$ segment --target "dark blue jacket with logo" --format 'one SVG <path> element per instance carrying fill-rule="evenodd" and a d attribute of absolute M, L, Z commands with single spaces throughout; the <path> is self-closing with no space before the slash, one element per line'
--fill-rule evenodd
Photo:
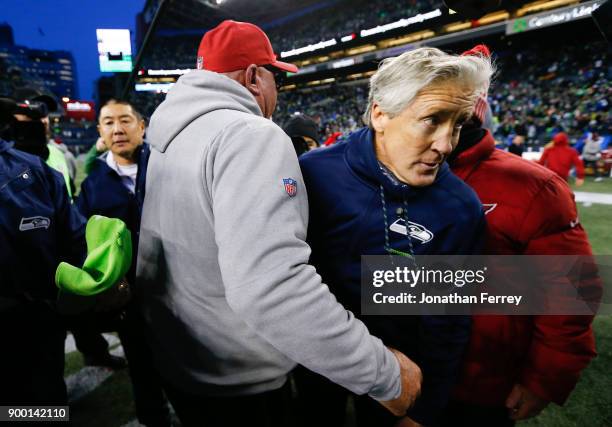
<path fill-rule="evenodd" d="M 57 288 L 54 283 L 55 272 L 59 262 L 65 261 L 75 265 L 81 265 L 86 254 L 85 231 L 85 220 L 71 203 L 63 177 L 57 172 L 49 167 L 38 157 L 13 149 L 11 143 L 0 140 L 0 299 L 38 299 L 55 300 L 57 293 Z"/>
<path fill-rule="evenodd" d="M 482 207 L 475 193 L 464 183 L 450 172 L 446 162 L 442 165 L 433 184 L 427 187 L 411 187 L 398 181 L 382 168 L 375 155 L 372 132 L 368 129 L 361 129 L 350 135 L 345 141 L 330 148 L 315 150 L 299 157 L 309 199 L 310 211 L 308 239 L 312 249 L 311 262 L 341 303 L 363 320 L 373 334 L 379 337 L 389 346 L 397 348 L 416 361 L 424 372 L 423 394 L 409 414 L 413 419 L 427 425 L 435 424 L 437 417 L 448 401 L 470 333 L 470 319 L 465 316 L 360 316 L 361 256 L 387 254 L 385 247 L 385 226 L 381 189 L 385 200 L 389 246 L 393 249 L 408 253 L 410 248 L 402 209 L 406 209 L 414 255 L 471 254 L 478 250 L 484 229 L 484 217 Z"/>
<path fill-rule="evenodd" d="M 118 218 L 125 222 L 132 235 L 132 246 L 133 250 L 132 265 L 127 275 L 128 280 L 133 283 L 136 264 L 141 213 L 144 199 L 146 174 L 150 149 L 148 143 L 143 143 L 137 150 L 138 171 L 136 180 L 135 193 L 131 193 L 123 183 L 120 176 L 101 158 L 96 159 L 91 172 L 81 185 L 81 190 L 76 203 L 81 213 L 87 218 L 93 215 L 101 215 L 111 218 Z"/>

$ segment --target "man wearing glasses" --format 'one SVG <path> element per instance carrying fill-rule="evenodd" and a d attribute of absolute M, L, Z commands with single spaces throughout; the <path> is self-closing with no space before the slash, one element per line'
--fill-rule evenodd
<path fill-rule="evenodd" d="M 358 394 L 368 394 L 396 415 L 403 415 L 419 393 L 421 378 L 420 369 L 400 352 L 390 350 L 336 300 L 309 262 L 310 249 L 306 243 L 308 203 L 296 155 L 289 138 L 272 120 L 281 74 L 298 71 L 295 66 L 277 61 L 268 37 L 256 25 L 226 20 L 204 36 L 198 51 L 197 70 L 182 76 L 152 117 L 148 133 L 151 149 L 141 227 L 137 271 L 137 297 L 147 323 L 147 333 L 169 398 L 183 426 L 295 426 L 289 411 L 290 388 L 286 376 L 299 363 Z"/>

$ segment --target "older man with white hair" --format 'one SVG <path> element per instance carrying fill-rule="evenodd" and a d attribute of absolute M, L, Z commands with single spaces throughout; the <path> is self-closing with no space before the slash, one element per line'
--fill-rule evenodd
<path fill-rule="evenodd" d="M 462 125 L 471 115 L 478 95 L 489 85 L 493 70 L 490 60 L 482 56 L 459 56 L 447 54 L 435 48 L 420 48 L 383 61 L 371 80 L 368 106 L 364 118 L 367 127 L 352 133 L 345 141 L 326 150 L 316 150 L 301 157 L 300 162 L 309 197 L 310 217 L 308 240 L 312 248 L 311 262 L 343 305 L 355 313 L 360 313 L 360 256 L 385 254 L 400 255 L 471 254 L 477 250 L 484 226 L 483 208 L 474 192 L 450 172 L 445 160 L 457 144 Z M 419 424 L 434 425 L 447 403 L 470 332 L 470 319 L 460 316 L 364 316 L 364 323 L 389 346 L 399 349 L 421 366 L 424 378 L 422 394 L 402 425 Z M 347 393 L 327 380 L 310 372 L 298 369 L 296 376 L 305 425 L 330 426 L 343 425 Z M 393 426 L 399 419 L 380 410 L 366 400 L 355 396 L 357 426 Z"/>

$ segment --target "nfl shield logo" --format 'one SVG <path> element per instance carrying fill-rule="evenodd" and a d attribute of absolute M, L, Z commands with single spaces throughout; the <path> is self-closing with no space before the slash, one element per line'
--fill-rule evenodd
<path fill-rule="evenodd" d="M 291 197 L 294 197 L 297 193 L 297 181 L 294 181 L 296 180 L 289 178 L 285 178 L 287 179 L 283 179 L 283 182 L 286 193 Z"/>

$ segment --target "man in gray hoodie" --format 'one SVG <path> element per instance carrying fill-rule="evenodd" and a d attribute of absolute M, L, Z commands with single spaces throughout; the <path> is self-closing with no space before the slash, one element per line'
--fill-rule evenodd
<path fill-rule="evenodd" d="M 287 400 L 287 374 L 299 363 L 358 394 L 368 394 L 397 415 L 404 414 L 420 392 L 421 370 L 402 353 L 389 349 L 335 299 L 312 266 L 308 265 L 310 249 L 305 242 L 308 218 L 308 202 L 295 152 L 287 135 L 269 119 L 276 107 L 277 85 L 284 72 L 297 72 L 296 66 L 277 61 L 266 34 L 255 25 L 226 20 L 204 36 L 198 52 L 198 69 L 180 78 L 151 119 L 148 134 L 152 148 L 147 175 L 146 192 L 140 234 L 136 294 L 148 325 L 147 332 L 170 399 L 183 425 L 230 426 L 238 425 L 277 426 L 290 425 Z"/>

